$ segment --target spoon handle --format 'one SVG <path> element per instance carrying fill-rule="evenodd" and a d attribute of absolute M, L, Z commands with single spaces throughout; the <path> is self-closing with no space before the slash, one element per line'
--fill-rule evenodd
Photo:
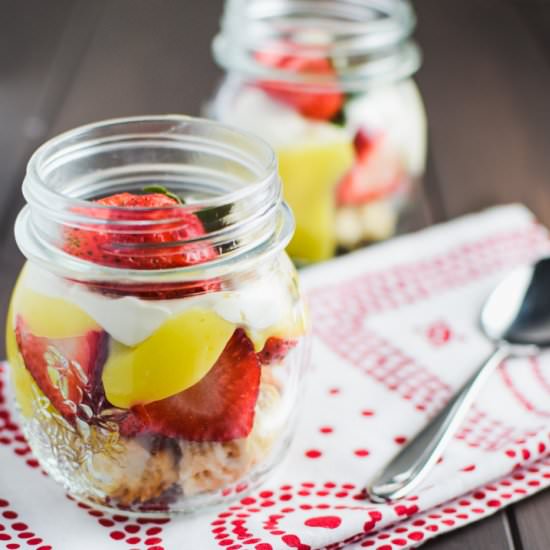
<path fill-rule="evenodd" d="M 368 489 L 369 495 L 374 502 L 382 502 L 394 500 L 407 495 L 421 482 L 439 458 L 444 448 L 455 433 L 468 411 L 477 393 L 491 374 L 510 353 L 508 346 L 504 344 L 499 344 L 485 361 L 466 382 L 459 391 L 446 405 L 387 466 L 371 484 Z"/>

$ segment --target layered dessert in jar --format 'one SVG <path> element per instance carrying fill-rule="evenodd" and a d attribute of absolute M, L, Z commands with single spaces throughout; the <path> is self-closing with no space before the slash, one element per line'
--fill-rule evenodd
<path fill-rule="evenodd" d="M 293 259 L 304 262 L 328 259 L 339 250 L 350 250 L 359 246 L 391 237 L 396 231 L 399 218 L 424 170 L 426 151 L 426 119 L 420 95 L 411 75 L 419 66 L 418 50 L 408 39 L 414 25 L 412 10 L 407 2 L 376 3 L 368 1 L 361 5 L 355 2 L 270 2 L 266 0 L 247 4 L 237 0 L 227 2 L 222 30 L 214 42 L 214 55 L 229 72 L 209 106 L 209 113 L 217 119 L 251 131 L 267 140 L 277 152 L 285 197 L 296 216 L 296 232 L 288 250 Z"/>
<path fill-rule="evenodd" d="M 223 168 L 224 158 L 233 147 L 235 156 L 249 137 L 238 134 L 207 122 L 177 117 L 112 121 L 58 138 L 62 142 L 87 140 L 91 153 L 85 168 L 87 193 L 86 199 L 68 199 L 69 209 L 47 213 L 42 209 L 40 193 L 48 190 L 49 144 L 32 160 L 45 175 L 25 182 L 29 207 L 19 216 L 16 232 L 20 247 L 29 259 L 14 290 L 7 323 L 8 353 L 16 399 L 29 443 L 44 468 L 77 498 L 102 506 L 143 513 L 189 511 L 234 497 L 257 485 L 281 456 L 290 440 L 298 391 L 306 358 L 306 319 L 294 268 L 282 249 L 292 233 L 288 212 L 281 204 L 277 178 L 268 171 L 271 203 L 264 201 L 263 233 L 242 224 L 253 223 L 241 202 L 262 194 L 241 174 L 247 185 L 225 195 L 231 201 L 199 197 L 200 179 L 193 182 L 193 192 L 176 178 L 173 187 L 143 185 L 144 173 L 173 169 L 170 147 L 179 155 L 183 146 L 189 148 L 188 164 L 198 179 L 201 172 L 209 172 L 208 188 L 225 175 L 228 186 L 235 185 L 236 164 L 230 178 Z M 97 171 L 98 180 L 90 187 L 89 160 L 109 147 L 117 165 Z M 44 228 L 54 252 L 35 248 L 41 233 L 32 231 L 31 220 Z M 213 158 L 199 158 L 207 134 Z M 121 171 L 128 171 L 122 185 L 132 191 L 117 191 Z M 69 193 L 80 186 L 68 180 L 61 186 Z M 57 174 L 56 181 L 74 173 L 74 166 Z M 113 142 L 113 125 L 125 133 Z M 68 158 L 67 164 L 82 163 L 82 158 Z M 192 133 L 208 130 L 194 142 Z M 53 222 L 56 228 L 48 233 L 47 224 Z M 179 125 L 184 139 L 177 141 Z"/>

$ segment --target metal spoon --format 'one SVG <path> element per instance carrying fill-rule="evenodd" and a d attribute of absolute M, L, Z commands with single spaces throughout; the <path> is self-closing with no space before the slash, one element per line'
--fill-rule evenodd
<path fill-rule="evenodd" d="M 480 318 L 482 331 L 494 342 L 494 350 L 451 400 L 413 440 L 400 452 L 371 484 L 368 491 L 372 500 L 378 502 L 391 501 L 407 495 L 422 481 L 435 463 L 463 420 L 479 390 L 505 358 L 537 354 L 543 347 L 550 346 L 550 257 L 539 260 L 533 265 L 525 266 L 515 270 L 493 290 L 482 309 Z"/>

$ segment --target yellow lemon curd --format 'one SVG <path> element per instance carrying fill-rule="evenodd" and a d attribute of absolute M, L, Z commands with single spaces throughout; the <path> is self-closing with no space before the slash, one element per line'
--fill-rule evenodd
<path fill-rule="evenodd" d="M 185 312 L 167 321 L 148 338 L 133 348 L 113 341 L 108 359 L 105 365 L 102 378 L 107 399 L 114 405 L 121 408 L 129 408 L 137 404 L 144 404 L 162 399 L 183 391 L 196 383 L 206 375 L 221 354 L 236 327 L 219 316 L 214 312 L 200 309 L 194 309 Z"/>
<path fill-rule="evenodd" d="M 296 222 L 295 234 L 287 249 L 289 254 L 298 261 L 312 262 L 328 259 L 334 254 L 336 244 L 335 233 L 335 218 L 336 212 L 334 194 L 334 190 L 340 179 L 353 163 L 354 155 L 351 140 L 342 140 L 323 142 L 318 144 L 312 143 L 280 149 L 278 150 L 279 170 L 283 183 L 285 199 L 293 210 Z"/>

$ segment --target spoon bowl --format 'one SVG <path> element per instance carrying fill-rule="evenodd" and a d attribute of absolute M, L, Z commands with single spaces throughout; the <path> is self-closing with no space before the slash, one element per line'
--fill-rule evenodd
<path fill-rule="evenodd" d="M 550 258 L 544 258 L 532 265 L 523 266 L 515 270 L 502 281 L 491 293 L 484 306 L 481 313 L 481 325 L 484 332 L 489 338 L 496 342 L 503 341 L 516 346 L 535 346 L 539 348 L 550 346 Z"/>

